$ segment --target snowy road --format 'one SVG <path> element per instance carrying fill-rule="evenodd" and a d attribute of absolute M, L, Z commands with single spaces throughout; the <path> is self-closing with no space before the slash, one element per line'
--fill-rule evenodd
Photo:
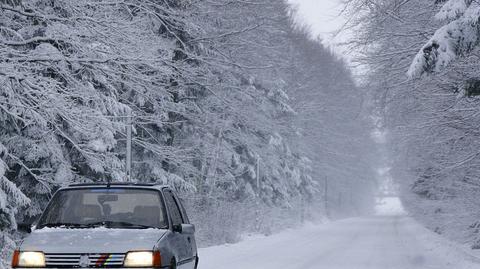
<path fill-rule="evenodd" d="M 425 229 L 408 216 L 375 216 L 371 217 L 349 219 L 316 226 L 307 226 L 297 230 L 290 230 L 268 237 L 253 237 L 234 245 L 217 246 L 200 250 L 201 264 L 200 269 L 371 269 L 467 269 L 480 268 L 480 259 L 473 256 L 471 252 L 452 243 Z"/>

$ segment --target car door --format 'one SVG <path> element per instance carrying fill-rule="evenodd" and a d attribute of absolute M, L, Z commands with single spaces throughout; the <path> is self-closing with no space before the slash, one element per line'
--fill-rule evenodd
<path fill-rule="evenodd" d="M 195 235 L 193 234 L 189 234 L 185 236 L 187 237 L 187 242 L 188 243 L 190 248 L 189 249 L 188 256 L 196 260 L 198 255 L 197 254 L 197 248 L 196 244 Z M 190 222 L 185 209 L 182 203 L 182 200 L 174 193 L 175 198 L 182 214 L 182 218 L 183 222 L 181 223 L 185 224 L 190 225 Z"/>
<path fill-rule="evenodd" d="M 194 269 L 195 260 L 192 256 L 191 239 L 191 235 L 183 234 L 179 232 L 173 231 L 173 245 L 175 249 L 178 256 L 177 259 L 177 269 Z M 172 230 L 176 230 L 172 228 L 179 225 L 180 225 L 184 222 L 179 204 L 172 191 L 168 189 L 163 189 L 164 195 L 171 221 Z"/>

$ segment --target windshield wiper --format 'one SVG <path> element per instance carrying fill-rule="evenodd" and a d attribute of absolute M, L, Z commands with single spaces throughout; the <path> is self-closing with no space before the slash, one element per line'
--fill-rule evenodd
<path fill-rule="evenodd" d="M 57 227 L 74 228 L 89 228 L 85 224 L 73 223 L 57 222 L 59 223 L 48 223 L 42 224 L 41 223 L 40 228 L 47 227 L 52 228 Z"/>
<path fill-rule="evenodd" d="M 148 225 L 136 224 L 123 221 L 101 221 L 99 222 L 94 222 L 85 224 L 86 226 L 91 227 L 101 227 L 103 226 L 107 228 L 133 228 L 148 229 L 150 228 L 159 229 L 159 227 L 149 226 Z"/>

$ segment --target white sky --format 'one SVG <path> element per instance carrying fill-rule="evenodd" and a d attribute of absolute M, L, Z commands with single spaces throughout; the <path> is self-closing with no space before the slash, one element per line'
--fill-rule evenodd
<path fill-rule="evenodd" d="M 347 64 L 352 62 L 352 60 L 355 56 L 355 52 L 348 49 L 340 44 L 346 42 L 353 37 L 352 32 L 342 31 L 339 35 L 338 32 L 346 22 L 346 18 L 341 14 L 344 7 L 343 0 L 286 0 L 289 2 L 297 9 L 297 19 L 310 27 L 312 32 L 312 36 L 315 37 L 320 36 L 322 39 L 324 44 L 333 48 L 336 53 L 347 61 Z M 350 66 L 350 67 L 357 82 L 361 83 L 363 75 L 367 72 L 362 66 Z"/>
<path fill-rule="evenodd" d="M 345 33 L 334 38 L 332 33 L 341 28 L 345 20 L 340 14 L 343 6 L 341 2 L 343 0 L 287 0 L 298 10 L 298 19 L 311 27 L 312 33 L 315 36 L 320 36 L 326 45 L 329 45 L 335 48 L 340 52 L 339 48 L 335 46 L 338 42 L 344 41 L 347 37 Z"/>

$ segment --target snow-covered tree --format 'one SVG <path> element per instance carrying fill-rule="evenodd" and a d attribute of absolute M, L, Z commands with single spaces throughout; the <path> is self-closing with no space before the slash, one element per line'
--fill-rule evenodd
<path fill-rule="evenodd" d="M 0 143 L 0 228 L 2 232 L 0 235 L 1 236 L 0 245 L 1 249 L 0 254 L 0 268 L 7 267 L 9 259 L 8 259 L 15 246 L 14 240 L 10 237 L 9 233 L 11 233 L 15 230 L 17 225 L 15 216 L 18 210 L 30 205 L 30 199 L 26 197 L 24 193 L 12 182 L 5 176 L 8 169 L 7 165 L 3 160 L 8 154 L 6 147 Z"/>
<path fill-rule="evenodd" d="M 297 103 L 297 98 L 317 100 L 330 98 L 335 105 L 359 105 L 349 93 L 357 91 L 343 64 L 319 44 L 295 33 L 288 5 L 282 1 L 272 0 L 238 1 L 156 1 L 128 0 L 119 2 L 78 0 L 28 0 L 0 1 L 0 206 L 2 235 L 8 235 L 7 245 L 13 246 L 12 235 L 15 230 L 15 220 L 21 221 L 36 217 L 57 188 L 73 182 L 120 181 L 125 180 L 124 170 L 127 115 L 133 114 L 133 181 L 171 184 L 194 206 L 204 206 L 193 215 L 207 227 L 210 221 L 243 219 L 244 229 L 253 228 L 245 216 L 253 202 L 267 219 L 300 221 L 292 217 L 310 204 L 322 188 L 318 178 L 323 174 L 318 168 L 324 161 L 352 167 L 349 176 L 356 170 L 357 158 L 329 158 L 320 151 L 313 155 L 305 150 L 312 140 L 322 140 L 321 144 L 326 145 L 333 141 L 338 145 L 346 141 L 353 145 L 358 127 L 346 128 L 356 120 L 349 110 L 332 110 L 329 116 L 346 119 L 345 125 L 334 131 L 351 135 L 345 140 L 329 140 L 328 131 L 316 126 L 317 137 L 312 131 L 309 141 L 296 129 L 299 116 L 306 117 L 308 111 Z M 302 53 L 302 41 L 312 45 L 322 57 L 312 58 Z M 337 90 L 329 84 L 330 80 L 348 81 Z M 304 64 L 313 69 L 300 82 L 295 76 L 309 69 Z M 338 157 L 350 149 L 346 147 L 338 152 Z M 327 123 L 332 129 L 337 118 Z M 311 203 L 310 210 L 319 206 Z M 217 242 L 226 238 L 212 238 Z M 313 92 L 325 92 L 308 96 Z"/>
<path fill-rule="evenodd" d="M 425 72 L 439 71 L 446 67 L 449 63 L 458 57 L 465 55 L 472 51 L 478 45 L 480 38 L 480 4 L 475 1 L 467 0 L 448 0 L 443 5 L 439 12 L 435 15 L 435 19 L 443 23 L 442 25 L 422 47 L 415 57 L 408 71 L 409 77 L 416 77 Z"/>
<path fill-rule="evenodd" d="M 478 47 L 475 40 L 478 34 L 474 29 L 477 24 L 470 16 L 475 12 L 477 4 L 470 1 L 350 1 L 352 24 L 356 34 L 355 44 L 360 54 L 357 60 L 368 68 L 369 72 L 365 85 L 372 97 L 372 111 L 380 120 L 380 127 L 386 135 L 386 162 L 390 168 L 389 172 L 400 186 L 403 203 L 411 214 L 432 229 L 453 239 L 474 243 L 477 237 L 468 227 L 479 221 L 475 211 L 479 205 L 477 197 L 480 193 L 478 176 L 478 128 L 480 124 L 477 119 L 478 107 Z M 407 71 L 414 79 L 406 77 Z M 421 76 L 425 71 L 430 74 Z"/>

